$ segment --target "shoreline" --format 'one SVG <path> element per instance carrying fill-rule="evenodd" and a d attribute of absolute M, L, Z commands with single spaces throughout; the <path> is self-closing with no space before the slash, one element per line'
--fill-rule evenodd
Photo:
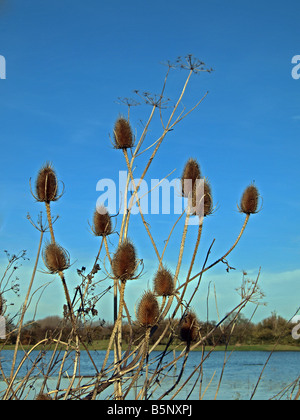
<path fill-rule="evenodd" d="M 227 346 L 221 345 L 214 348 L 211 346 L 206 346 L 204 350 L 207 352 L 211 351 L 213 349 L 213 351 L 225 351 L 229 352 L 233 351 L 237 351 L 241 352 L 245 351 L 252 352 L 250 351 L 272 352 L 300 352 L 300 345 L 280 344 L 276 345 L 274 344 L 255 344 L 251 345 L 243 344 L 238 344 L 236 345 L 231 345 Z M 92 345 L 87 345 L 87 349 L 90 351 L 107 351 L 107 344 L 105 339 L 103 342 L 99 342 L 95 341 Z M 169 347 L 168 351 L 181 351 L 185 348 L 183 345 L 173 346 L 175 345 Z M 36 348 L 36 350 L 43 350 L 48 349 L 49 351 L 54 350 L 55 345 L 45 346 L 41 345 Z M 2 347 L 0 343 L 0 351 L 14 350 L 15 345 L 6 345 Z M 21 346 L 20 344 L 19 349 L 21 351 L 29 351 L 32 347 L 31 345 L 27 345 Z M 154 351 L 161 351 L 165 350 L 165 345 L 158 345 Z M 202 347 L 198 347 L 192 351 L 203 351 Z M 64 346 L 59 346 L 59 350 L 64 350 Z M 86 351 L 82 345 L 80 348 L 81 351 Z M 123 351 L 127 350 L 127 345 L 124 345 Z"/>

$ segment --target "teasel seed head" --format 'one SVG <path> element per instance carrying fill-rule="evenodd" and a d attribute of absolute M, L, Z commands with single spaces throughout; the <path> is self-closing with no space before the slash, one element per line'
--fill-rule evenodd
<path fill-rule="evenodd" d="M 107 236 L 111 234 L 112 232 L 112 226 L 111 217 L 108 212 L 106 208 L 103 206 L 97 208 L 94 214 L 93 225 L 92 229 L 95 236 Z"/>
<path fill-rule="evenodd" d="M 191 194 L 192 194 L 196 184 L 196 180 L 201 178 L 201 174 L 200 167 L 198 163 L 195 159 L 191 158 L 187 161 L 187 162 L 184 168 L 183 173 L 181 178 L 182 192 L 183 197 L 187 197 Z"/>
<path fill-rule="evenodd" d="M 37 396 L 35 399 L 37 401 L 52 401 L 52 399 L 49 395 L 45 394 L 42 394 L 42 393 L 38 395 Z"/>
<path fill-rule="evenodd" d="M 134 144 L 134 141 L 131 127 L 129 122 L 123 117 L 119 117 L 116 122 L 114 128 L 114 142 L 115 140 L 114 147 L 117 149 L 125 149 L 132 148 Z"/>
<path fill-rule="evenodd" d="M 42 256 L 45 264 L 51 274 L 62 272 L 70 267 L 70 258 L 68 252 L 62 247 L 55 243 L 47 243 L 43 252 Z"/>
<path fill-rule="evenodd" d="M 157 322 L 160 314 L 159 311 L 159 305 L 157 300 L 154 294 L 150 291 L 144 293 L 139 303 L 137 313 L 137 319 L 140 325 L 144 327 L 150 327 L 154 326 Z"/>
<path fill-rule="evenodd" d="M 37 177 L 36 184 L 36 193 L 35 197 L 38 201 L 47 203 L 58 200 L 60 196 L 58 194 L 58 182 L 56 174 L 51 164 L 47 162 L 40 170 Z"/>
<path fill-rule="evenodd" d="M 163 267 L 158 270 L 155 276 L 154 281 L 154 287 L 155 293 L 159 296 L 170 296 L 174 294 L 174 280 L 172 275 L 170 271 L 167 269 Z"/>
<path fill-rule="evenodd" d="M 260 196 L 257 187 L 252 184 L 245 189 L 245 190 L 242 196 L 241 202 L 240 204 L 239 211 L 248 215 L 252 214 L 257 213 L 258 209 L 258 204 L 259 198 Z"/>
<path fill-rule="evenodd" d="M 182 322 L 181 321 L 180 336 L 182 341 L 189 343 L 198 339 L 199 335 L 199 325 L 195 314 L 191 312 L 189 312 L 184 318 Z"/>
<path fill-rule="evenodd" d="M 112 263 L 112 270 L 115 277 L 124 282 L 128 280 L 133 279 L 136 271 L 137 265 L 136 253 L 134 245 L 128 240 L 120 244 L 113 258 Z"/>
<path fill-rule="evenodd" d="M 212 196 L 211 187 L 209 183 L 205 178 L 204 181 L 204 215 L 205 217 L 213 213 L 213 200 Z"/>
<path fill-rule="evenodd" d="M 193 193 L 192 200 L 192 204 L 194 211 L 193 215 L 203 216 L 205 217 L 213 213 L 213 201 L 210 183 L 208 181 L 205 177 L 200 183 L 196 183 Z"/>

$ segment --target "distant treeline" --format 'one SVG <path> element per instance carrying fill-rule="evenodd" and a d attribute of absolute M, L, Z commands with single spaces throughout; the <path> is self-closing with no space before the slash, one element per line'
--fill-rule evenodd
<path fill-rule="evenodd" d="M 233 313 L 222 326 L 216 327 L 218 323 L 214 321 L 208 322 L 199 322 L 201 338 L 209 335 L 205 340 L 205 344 L 210 346 L 215 345 L 237 344 L 244 345 L 253 345 L 257 344 L 261 345 L 274 343 L 300 346 L 300 340 L 295 340 L 292 336 L 292 331 L 295 325 L 289 322 L 280 316 L 273 314 L 269 317 L 256 324 L 255 324 L 240 315 L 236 317 Z M 28 322 L 22 330 L 21 337 L 22 345 L 35 344 L 47 337 L 55 338 L 62 333 L 61 340 L 63 341 L 68 339 L 71 329 L 71 325 L 62 318 L 53 316 L 37 321 Z M 81 336 L 87 344 L 91 344 L 96 341 L 109 340 L 114 325 L 104 320 L 100 320 L 96 322 L 86 323 L 79 327 Z M 124 343 L 129 343 L 131 334 L 133 336 L 133 340 L 137 342 L 144 334 L 144 329 L 133 323 L 130 328 L 129 324 L 124 324 L 122 328 L 122 335 Z M 179 331 L 179 327 L 180 319 L 172 322 L 167 331 L 161 344 L 180 344 Z M 151 337 L 150 344 L 155 343 L 159 336 L 160 337 L 169 322 L 166 320 L 161 322 Z M 14 328 L 13 323 L 8 326 L 10 332 L 8 344 L 14 344 L 16 339 L 16 333 L 13 332 Z"/>

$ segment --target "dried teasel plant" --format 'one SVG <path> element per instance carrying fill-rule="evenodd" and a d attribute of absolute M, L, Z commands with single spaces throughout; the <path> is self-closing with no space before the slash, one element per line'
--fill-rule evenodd
<path fill-rule="evenodd" d="M 134 145 L 134 139 L 132 131 L 130 124 L 127 119 L 123 117 L 119 117 L 116 122 L 114 128 L 114 147 L 117 149 L 125 149 L 132 148 Z"/>
<path fill-rule="evenodd" d="M 196 315 L 192 312 L 188 312 L 184 317 L 180 325 L 180 336 L 181 340 L 189 344 L 190 343 L 197 340 L 199 337 L 199 324 Z"/>
<path fill-rule="evenodd" d="M 204 179 L 204 215 L 205 217 L 211 215 L 213 211 L 213 200 L 211 188 L 209 181 L 206 179 Z"/>
<path fill-rule="evenodd" d="M 35 195 L 32 191 L 31 186 L 31 179 L 30 184 L 31 193 L 35 199 L 39 202 L 44 202 L 45 204 L 47 214 L 48 224 L 51 236 L 52 243 L 55 243 L 53 224 L 51 213 L 50 203 L 56 201 L 61 198 L 64 192 L 64 185 L 61 193 L 59 195 L 58 186 L 58 179 L 55 171 L 51 163 L 47 162 L 40 170 L 37 176 L 35 187 Z"/>
<path fill-rule="evenodd" d="M 124 282 L 131 279 L 134 279 L 138 263 L 137 259 L 136 252 L 134 245 L 128 240 L 127 240 L 120 244 L 116 252 L 113 257 L 112 262 L 112 267 L 113 275 L 118 279 Z"/>
<path fill-rule="evenodd" d="M 34 399 L 37 401 L 52 401 L 51 395 L 50 397 L 48 394 L 40 394 Z"/>
<path fill-rule="evenodd" d="M 196 187 L 197 180 L 201 179 L 201 174 L 200 167 L 196 159 L 190 158 L 187 162 L 184 168 L 181 178 L 182 193 L 183 197 L 188 197 L 192 194 Z"/>
<path fill-rule="evenodd" d="M 154 279 L 154 290 L 157 296 L 170 296 L 174 294 L 174 280 L 173 276 L 170 271 L 164 267 L 161 267 L 156 273 Z"/>
<path fill-rule="evenodd" d="M 100 206 L 95 210 L 94 214 L 92 230 L 95 236 L 108 236 L 113 232 L 112 225 L 111 217 L 109 213 L 105 207 L 104 206 Z"/>
<path fill-rule="evenodd" d="M 126 99 L 122 101 L 128 106 L 128 118 L 119 117 L 113 128 L 113 147 L 122 151 L 128 172 L 127 183 L 123 198 L 124 208 L 118 244 L 111 243 L 107 237 L 113 232 L 112 217 L 104 206 L 93 214 L 92 230 L 94 235 L 101 238 L 98 253 L 91 271 L 85 276 L 86 265 L 80 271 L 80 282 L 71 298 L 63 272 L 70 267 L 70 257 L 67 251 L 57 244 L 54 237 L 50 207 L 50 203 L 60 198 L 57 177 L 52 164 L 46 164 L 38 173 L 34 194 L 37 201 L 45 203 L 51 236 L 51 243 L 47 243 L 41 255 L 50 274 L 59 274 L 65 291 L 66 301 L 64 307 L 65 318 L 62 322 L 63 326 L 57 333 L 47 331 L 39 357 L 44 360 L 42 352 L 49 348 L 54 349 L 50 364 L 40 370 L 44 376 L 41 389 L 35 388 L 37 399 L 46 400 L 49 394 L 54 399 L 97 399 L 104 390 L 105 397 L 120 400 L 133 397 L 130 391 L 134 391 L 136 399 L 164 398 L 173 390 L 172 400 L 185 385 L 184 370 L 190 351 L 204 344 L 218 326 L 213 326 L 203 338 L 200 333 L 200 325 L 195 313 L 189 310 L 199 290 L 204 272 L 221 262 L 227 262 L 226 258 L 236 246 L 245 229 L 249 215 L 257 212 L 256 196 L 253 190 L 244 195 L 240 208 L 246 215 L 245 223 L 233 246 L 208 266 L 208 261 L 213 245 L 209 249 L 203 265 L 199 266 L 199 250 L 203 221 L 198 226 L 198 235 L 194 237 L 192 224 L 187 223 L 192 212 L 184 211 L 170 228 L 169 237 L 163 238 L 159 230 L 155 239 L 155 231 L 143 213 L 138 194 L 161 145 L 170 132 L 204 100 L 207 93 L 189 110 L 180 110 L 191 76 L 204 71 L 210 71 L 203 62 L 189 55 L 173 64 L 169 63 L 161 92 L 154 95 L 147 93 L 140 95 L 146 103 L 153 107 L 147 119 L 142 121 L 142 130 L 136 144 L 130 121 L 130 111 L 136 103 Z M 136 227 L 131 224 L 132 209 L 135 201 L 139 208 L 141 217 L 155 255 L 154 267 L 159 267 L 153 277 L 153 290 L 144 292 L 137 303 L 136 321 L 132 320 L 133 310 L 125 292 L 130 280 L 138 278 L 137 270 L 139 263 L 135 246 L 127 238 Z M 199 164 L 195 158 L 190 158 L 185 165 L 181 178 L 180 195 L 189 199 L 189 206 L 194 205 L 197 215 L 197 206 L 202 206 L 204 217 L 213 213 L 212 191 L 208 181 L 201 173 Z M 105 342 L 106 354 L 101 367 L 87 347 L 84 356 L 80 350 L 92 337 L 89 321 L 91 314 L 95 315 L 107 306 L 96 308 L 102 297 L 110 295 L 114 292 L 111 304 L 114 323 L 108 328 L 109 340 Z M 166 109 L 164 100 L 168 75 L 176 68 L 187 69 L 188 73 L 173 107 Z M 25 394 L 26 388 L 15 382 L 16 363 L 13 363 L 11 377 L 6 377 L 7 388 L 4 399 L 16 399 Z M 240 308 L 249 301 L 257 302 L 258 297 L 256 285 L 242 286 Z M 75 380 L 83 374 L 81 361 L 86 354 L 90 360 L 93 371 L 88 381 Z M 167 268 L 167 250 L 178 251 L 173 274 Z M 180 338 L 186 346 L 185 351 L 174 354 L 174 361 L 164 358 L 170 354 L 171 346 L 181 345 Z M 205 358 L 202 352 L 194 372 L 198 378 Z M 156 138 L 152 138 L 155 132 L 150 124 L 161 121 L 161 131 Z M 29 290 L 24 306 L 24 316 L 33 296 Z M 105 267 L 105 276 L 97 261 L 109 261 L 110 268 Z M 173 234 L 185 217 L 182 235 Z M 159 356 L 152 354 L 159 344 L 165 347 Z M 50 380 L 58 371 L 60 375 L 53 388 Z M 196 196 L 198 180 L 202 185 L 202 195 Z M 21 340 L 22 321 L 19 325 L 19 343 L 23 344 Z M 128 203 L 129 184 L 134 191 Z M 24 377 L 24 384 L 31 387 L 30 378 Z M 170 372 L 174 372 L 174 381 L 169 386 Z M 177 367 L 184 358 L 181 371 L 176 373 Z M 113 363 L 109 361 L 110 351 L 114 352 Z M 164 394 L 159 396 L 163 380 Z M 105 288 L 99 291 L 98 286 L 105 283 Z M 132 176 L 141 170 L 140 178 Z M 191 381 L 194 374 L 190 374 L 186 382 Z M 127 347 L 125 352 L 123 346 L 125 338 Z M 110 249 L 110 245 L 115 248 L 114 255 Z M 30 349 L 26 357 L 33 356 Z M 164 248 L 159 248 L 165 238 Z M 151 131 L 151 141 L 147 143 Z M 149 155 L 144 161 L 140 158 Z M 66 374 L 69 378 L 64 382 Z"/>
<path fill-rule="evenodd" d="M 139 303 L 137 311 L 137 320 L 140 325 L 144 327 L 150 327 L 154 326 L 157 322 L 160 314 L 159 309 L 159 305 L 157 300 L 155 296 L 151 291 L 146 291 L 142 297 Z"/>
<path fill-rule="evenodd" d="M 206 217 L 212 214 L 214 209 L 213 204 L 213 199 L 212 195 L 211 186 L 208 180 L 205 178 L 200 181 L 201 182 L 196 182 L 193 192 L 192 197 L 192 205 L 193 215 L 203 216 Z"/>
<path fill-rule="evenodd" d="M 48 243 L 45 247 L 42 254 L 43 260 L 47 268 L 51 274 L 60 273 L 66 270 L 70 267 L 70 257 L 68 252 L 62 247 L 56 243 Z"/>
<path fill-rule="evenodd" d="M 258 208 L 260 194 L 256 186 L 252 184 L 245 189 L 241 199 L 240 206 L 238 206 L 240 212 L 244 213 L 248 215 L 257 213 L 259 211 Z"/>
<path fill-rule="evenodd" d="M 63 194 L 59 194 L 58 181 L 56 173 L 51 163 L 47 162 L 39 171 L 36 181 L 35 186 L 35 194 L 31 193 L 37 201 L 42 202 L 49 203 L 52 201 L 57 201 Z"/>

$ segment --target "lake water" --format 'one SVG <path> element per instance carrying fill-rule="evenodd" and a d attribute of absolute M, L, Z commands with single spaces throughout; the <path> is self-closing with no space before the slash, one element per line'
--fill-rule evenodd
<path fill-rule="evenodd" d="M 217 399 L 233 400 L 238 399 L 245 400 L 250 399 L 251 395 L 268 357 L 269 352 L 236 352 L 232 353 L 226 365 Z M 256 392 L 254 399 L 266 400 L 274 397 L 285 388 L 298 379 L 298 383 L 294 389 L 294 396 L 299 388 L 300 362 L 300 352 L 274 352 L 264 372 Z M 224 352 L 219 351 L 211 354 L 203 366 L 202 394 L 214 375 L 212 382 L 204 395 L 204 399 L 214 399 L 224 361 Z M 189 376 L 201 360 L 201 353 L 191 351 L 181 383 Z M 152 398 L 155 399 L 172 386 L 176 377 L 181 369 L 182 361 L 177 363 L 177 372 L 170 372 L 170 377 L 164 381 Z M 199 382 L 191 393 L 194 379 L 178 394 L 177 399 L 185 400 L 191 392 L 190 400 L 199 399 Z M 81 352 L 80 373 L 83 377 L 92 375 L 94 371 L 87 353 Z M 13 351 L 6 350 L 1 353 L 1 360 L 5 375 L 9 374 Z M 91 353 L 97 365 L 100 367 L 106 352 L 100 351 L 93 351 Z M 28 360 L 19 372 L 20 377 L 24 376 L 31 366 Z M 43 364 L 47 365 L 47 361 L 51 358 L 51 352 L 47 352 L 39 367 L 43 370 Z M 55 389 L 57 378 L 55 374 L 48 382 L 49 388 Z M 34 386 L 29 393 L 28 398 L 33 399 L 39 386 Z M 68 373 L 72 375 L 72 360 L 65 367 Z M 289 387 L 283 398 L 290 397 L 293 387 Z M 0 391 L 6 388 L 0 376 Z M 160 352 L 152 352 L 151 358 L 159 356 Z M 107 397 L 112 391 L 109 387 L 109 393 L 100 395 L 103 398 Z M 39 352 L 33 352 L 31 359 L 34 360 Z M 23 353 L 19 351 L 17 359 L 21 360 Z M 64 379 L 64 386 L 68 384 L 68 379 Z M 134 399 L 133 392 L 129 398 Z M 174 356 L 170 353 L 169 360 Z M 39 374 L 36 369 L 35 374 Z M 86 383 L 90 380 L 86 378 Z"/>

